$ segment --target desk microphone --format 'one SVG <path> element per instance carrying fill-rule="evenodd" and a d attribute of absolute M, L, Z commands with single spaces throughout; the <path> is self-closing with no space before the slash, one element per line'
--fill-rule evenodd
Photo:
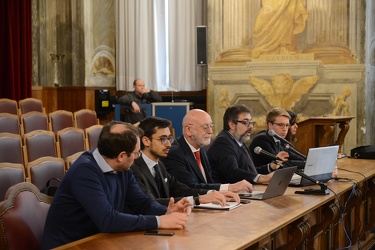
<path fill-rule="evenodd" d="M 311 194 L 324 195 L 329 194 L 329 192 L 326 184 L 319 181 L 307 175 L 302 172 L 296 172 L 294 173 L 320 186 L 322 188 L 320 189 L 306 189 L 303 191 L 295 191 L 296 194 Z M 282 162 L 282 159 L 281 159 L 275 155 L 274 155 L 269 152 L 264 150 L 260 147 L 259 146 L 254 149 L 254 153 L 276 160 L 281 160 Z M 293 167 L 290 163 L 286 162 L 283 162 L 282 166 L 283 168 L 285 164 L 288 167 Z"/>
<path fill-rule="evenodd" d="M 270 152 L 264 150 L 260 147 L 258 146 L 254 148 L 254 152 L 259 155 L 262 155 L 272 159 L 275 160 L 283 161 L 283 160 L 275 155 L 270 153 Z"/>
<path fill-rule="evenodd" d="M 285 144 L 285 148 L 288 150 L 289 150 L 303 158 L 306 159 L 306 156 L 301 153 L 294 148 L 290 142 L 285 139 L 281 137 L 276 133 L 275 134 L 274 130 L 269 130 L 268 132 L 268 136 L 269 135 L 276 138 L 277 139 L 281 141 Z"/>

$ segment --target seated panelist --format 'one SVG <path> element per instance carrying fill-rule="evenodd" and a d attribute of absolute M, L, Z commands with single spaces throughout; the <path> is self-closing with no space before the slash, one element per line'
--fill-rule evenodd
<path fill-rule="evenodd" d="M 204 147 L 209 145 L 212 139 L 211 137 L 213 132 L 214 127 L 210 115 L 205 111 L 198 109 L 194 109 L 187 112 L 182 122 L 183 135 L 173 142 L 167 157 L 161 159 L 169 173 L 183 183 L 192 188 L 214 189 L 220 191 L 230 191 L 237 192 L 241 191 L 250 192 L 252 191 L 252 184 L 245 180 L 242 180 L 232 184 L 227 183 L 223 184 L 214 182 L 212 176 L 212 171 Z"/>

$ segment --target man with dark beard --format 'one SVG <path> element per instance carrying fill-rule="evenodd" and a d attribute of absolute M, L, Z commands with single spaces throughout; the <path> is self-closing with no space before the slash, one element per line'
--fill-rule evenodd
<path fill-rule="evenodd" d="M 235 104 L 226 109 L 223 119 L 223 130 L 219 133 L 207 152 L 208 157 L 212 168 L 212 174 L 214 181 L 221 183 L 235 183 L 244 179 L 252 183 L 268 183 L 271 179 L 273 175 L 273 171 L 279 168 L 279 165 L 272 163 L 268 165 L 263 165 L 256 168 L 251 158 L 248 149 L 244 143 L 249 140 L 255 122 L 252 121 L 251 110 L 243 105 Z"/>
<path fill-rule="evenodd" d="M 135 160 L 131 168 L 138 183 L 141 189 L 145 194 L 159 202 L 161 204 L 168 204 L 171 197 L 174 197 L 175 201 L 179 201 L 183 197 L 191 196 L 190 202 L 198 206 L 201 203 L 208 203 L 215 202 L 223 206 L 227 205 L 225 200 L 234 199 L 239 203 L 239 196 L 231 191 L 221 192 L 215 190 L 203 189 L 193 189 L 182 183 L 172 176 L 167 172 L 163 163 L 158 159 L 166 157 L 174 139 L 171 134 L 169 127 L 171 123 L 169 120 L 162 118 L 152 116 L 146 118 L 140 122 L 139 127 L 145 132 L 141 139 L 141 148 L 142 156 Z"/>

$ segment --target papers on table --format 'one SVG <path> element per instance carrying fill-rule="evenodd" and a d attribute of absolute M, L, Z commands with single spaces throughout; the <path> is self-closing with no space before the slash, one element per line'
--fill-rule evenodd
<path fill-rule="evenodd" d="M 197 205 L 194 206 L 194 208 L 200 209 L 204 209 L 221 210 L 231 210 L 236 208 L 242 205 L 241 203 L 233 202 L 228 202 L 227 201 L 226 206 L 222 207 L 222 206 L 216 203 L 209 203 Z"/>

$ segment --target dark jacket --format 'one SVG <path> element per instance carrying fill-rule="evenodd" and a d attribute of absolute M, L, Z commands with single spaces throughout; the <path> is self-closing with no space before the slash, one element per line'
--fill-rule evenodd
<path fill-rule="evenodd" d="M 235 183 L 239 181 L 246 180 L 254 184 L 254 178 L 259 174 L 267 174 L 269 173 L 267 165 L 261 166 L 254 172 L 251 166 L 253 164 L 250 158 L 246 156 L 243 150 L 238 144 L 236 140 L 230 135 L 228 131 L 222 130 L 217 136 L 212 144 L 208 149 L 207 154 L 212 170 L 212 176 L 215 181 L 221 183 Z"/>
<path fill-rule="evenodd" d="M 250 153 L 251 153 L 254 164 L 257 166 L 263 165 L 272 162 L 272 159 L 266 157 L 262 155 L 259 155 L 254 152 L 254 149 L 259 146 L 264 150 L 276 156 L 280 151 L 287 151 L 289 153 L 289 159 L 287 162 L 294 166 L 296 166 L 299 168 L 304 168 L 305 163 L 305 159 L 290 151 L 286 150 L 285 145 L 280 141 L 280 148 L 276 143 L 274 137 L 268 135 L 267 131 L 262 131 L 256 135 L 249 146 Z"/>
<path fill-rule="evenodd" d="M 159 192 L 156 182 L 152 174 L 147 165 L 142 157 L 136 159 L 131 167 L 131 169 L 141 189 L 145 194 L 159 202 L 161 204 L 168 206 L 169 201 L 170 197 L 174 197 L 175 201 L 179 201 L 182 197 L 191 196 L 197 197 L 202 194 L 207 194 L 208 190 L 200 189 L 193 189 L 180 182 L 174 177 L 167 172 L 163 163 L 159 161 L 158 165 L 161 176 L 162 182 L 163 183 L 162 188 L 163 193 Z"/>
<path fill-rule="evenodd" d="M 220 190 L 220 183 L 214 183 L 213 179 L 211 175 L 212 170 L 210 166 L 208 158 L 204 148 L 200 148 L 201 162 L 205 172 L 207 184 L 202 173 L 198 165 L 195 157 L 188 144 L 183 136 L 174 141 L 166 158 L 160 160 L 164 163 L 167 170 L 171 175 L 175 177 L 181 182 L 192 188 L 196 188 L 211 189 Z"/>

